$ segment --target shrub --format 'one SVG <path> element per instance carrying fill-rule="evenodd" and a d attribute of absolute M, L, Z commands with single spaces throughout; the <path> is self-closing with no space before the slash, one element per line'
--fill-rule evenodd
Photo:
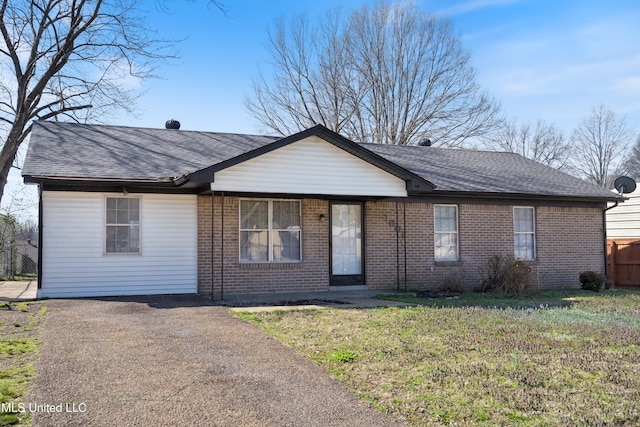
<path fill-rule="evenodd" d="M 496 290 L 500 287 L 504 280 L 504 257 L 497 255 L 493 255 L 487 262 L 484 273 L 485 277 L 481 285 L 481 292 L 487 292 L 491 291 Z"/>
<path fill-rule="evenodd" d="M 437 288 L 437 292 L 448 295 L 458 295 L 463 293 L 464 289 L 464 278 L 463 274 L 458 271 L 446 274 L 438 284 Z"/>
<path fill-rule="evenodd" d="M 587 271 L 580 273 L 579 278 L 581 285 L 582 290 L 587 290 L 595 292 L 599 292 L 606 280 L 607 279 L 605 275 L 592 271 Z"/>
<path fill-rule="evenodd" d="M 512 255 L 493 255 L 487 262 L 484 273 L 485 277 L 481 285 L 481 292 L 497 291 L 511 294 L 521 294 L 529 291 L 533 280 L 533 269 L 525 262 L 517 259 Z"/>
<path fill-rule="evenodd" d="M 509 294 L 521 294 L 529 292 L 530 290 L 533 278 L 533 270 L 527 263 L 521 260 L 514 260 L 512 259 L 506 263 L 505 281 L 504 282 L 502 291 L 503 291 Z"/>

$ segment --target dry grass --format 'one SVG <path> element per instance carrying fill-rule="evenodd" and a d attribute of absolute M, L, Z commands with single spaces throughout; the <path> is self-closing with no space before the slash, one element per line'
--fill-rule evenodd
<path fill-rule="evenodd" d="M 640 294 L 627 292 L 565 293 L 544 293 L 544 302 L 531 309 L 492 308 L 490 297 L 484 297 L 487 304 L 465 304 L 464 297 L 454 302 L 460 307 L 451 307 L 451 300 L 429 301 L 431 306 L 375 309 L 335 309 L 247 314 L 242 316 L 255 322 L 272 334 L 322 364 L 339 380 L 383 412 L 418 425 L 640 425 Z M 515 306 L 527 305 L 524 301 L 511 300 Z"/>

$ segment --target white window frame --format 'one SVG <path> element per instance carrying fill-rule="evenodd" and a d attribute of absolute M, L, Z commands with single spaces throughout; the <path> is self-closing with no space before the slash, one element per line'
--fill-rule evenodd
<path fill-rule="evenodd" d="M 459 248 L 460 244 L 459 237 L 459 208 L 457 204 L 435 204 L 433 212 L 434 247 L 434 258 L 435 262 L 454 262 L 459 261 Z M 440 232 L 436 231 L 436 220 L 437 222 L 436 212 L 438 207 L 455 208 L 456 220 L 455 224 L 456 228 L 455 232 L 448 231 L 446 232 Z M 439 234 L 445 235 L 450 235 L 455 234 L 456 239 L 455 252 L 455 258 L 438 258 L 437 255 L 438 249 L 436 236 Z"/>
<path fill-rule="evenodd" d="M 102 213 L 103 211 L 103 244 L 102 246 L 104 255 L 111 256 L 119 256 L 142 255 L 142 226 L 143 208 L 142 197 L 132 197 L 120 195 L 105 195 L 103 199 L 104 203 Z M 107 230 L 109 226 L 119 226 L 124 227 L 124 224 L 110 223 L 107 222 L 107 213 L 108 199 L 138 199 L 138 224 L 129 224 L 129 227 L 138 227 L 138 251 L 132 252 L 111 252 L 107 250 Z"/>
<path fill-rule="evenodd" d="M 238 258 L 240 263 L 248 264 L 275 263 L 298 263 L 302 261 L 302 200 L 298 199 L 255 198 L 240 198 L 238 206 Z M 242 231 L 258 231 L 254 229 L 245 229 L 241 228 L 242 224 L 242 201 L 259 201 L 268 203 L 268 229 L 259 229 L 268 231 L 268 251 L 267 253 L 268 259 L 264 261 L 242 260 Z M 293 231 L 285 229 L 272 229 L 273 211 L 273 201 L 278 202 L 298 202 L 298 212 L 300 225 L 298 229 L 299 237 L 299 260 L 273 260 L 273 240 L 272 236 L 274 231 Z"/>
<path fill-rule="evenodd" d="M 513 206 L 513 219 L 514 241 L 514 256 L 518 259 L 530 261 L 535 260 L 537 255 L 536 240 L 536 212 L 535 207 L 529 206 Z M 516 209 L 527 209 L 531 210 L 532 214 L 532 232 L 516 232 Z M 518 235 L 530 235 L 532 238 L 532 258 L 524 258 L 518 255 L 514 237 Z"/>

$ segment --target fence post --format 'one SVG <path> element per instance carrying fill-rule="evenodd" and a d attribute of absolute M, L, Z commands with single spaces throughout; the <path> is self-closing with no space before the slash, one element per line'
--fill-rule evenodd
<path fill-rule="evenodd" d="M 618 245 L 616 241 L 612 241 L 611 245 L 610 258 L 611 263 L 609 280 L 610 282 L 611 288 L 615 288 L 616 282 L 617 259 Z"/>

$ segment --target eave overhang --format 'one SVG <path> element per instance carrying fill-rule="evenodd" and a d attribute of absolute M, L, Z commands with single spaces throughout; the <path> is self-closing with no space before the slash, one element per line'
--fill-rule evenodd
<path fill-rule="evenodd" d="M 207 189 L 205 187 L 193 188 L 181 188 L 176 185 L 173 179 L 166 179 L 164 178 L 155 180 L 143 179 L 86 178 L 69 177 L 34 176 L 27 175 L 23 177 L 25 184 L 38 184 L 44 189 L 54 191 L 77 191 L 128 192 L 169 193 L 176 193 L 197 194 Z"/>
<path fill-rule="evenodd" d="M 615 195 L 613 192 L 611 197 L 603 196 L 548 194 L 519 193 L 509 192 L 489 192 L 467 191 L 444 191 L 436 190 L 428 193 L 417 191 L 409 192 L 409 197 L 427 198 L 460 199 L 509 200 L 528 201 L 542 203 L 549 202 L 572 203 L 589 203 L 604 204 L 617 201 L 622 202 L 629 199 L 627 197 Z"/>

